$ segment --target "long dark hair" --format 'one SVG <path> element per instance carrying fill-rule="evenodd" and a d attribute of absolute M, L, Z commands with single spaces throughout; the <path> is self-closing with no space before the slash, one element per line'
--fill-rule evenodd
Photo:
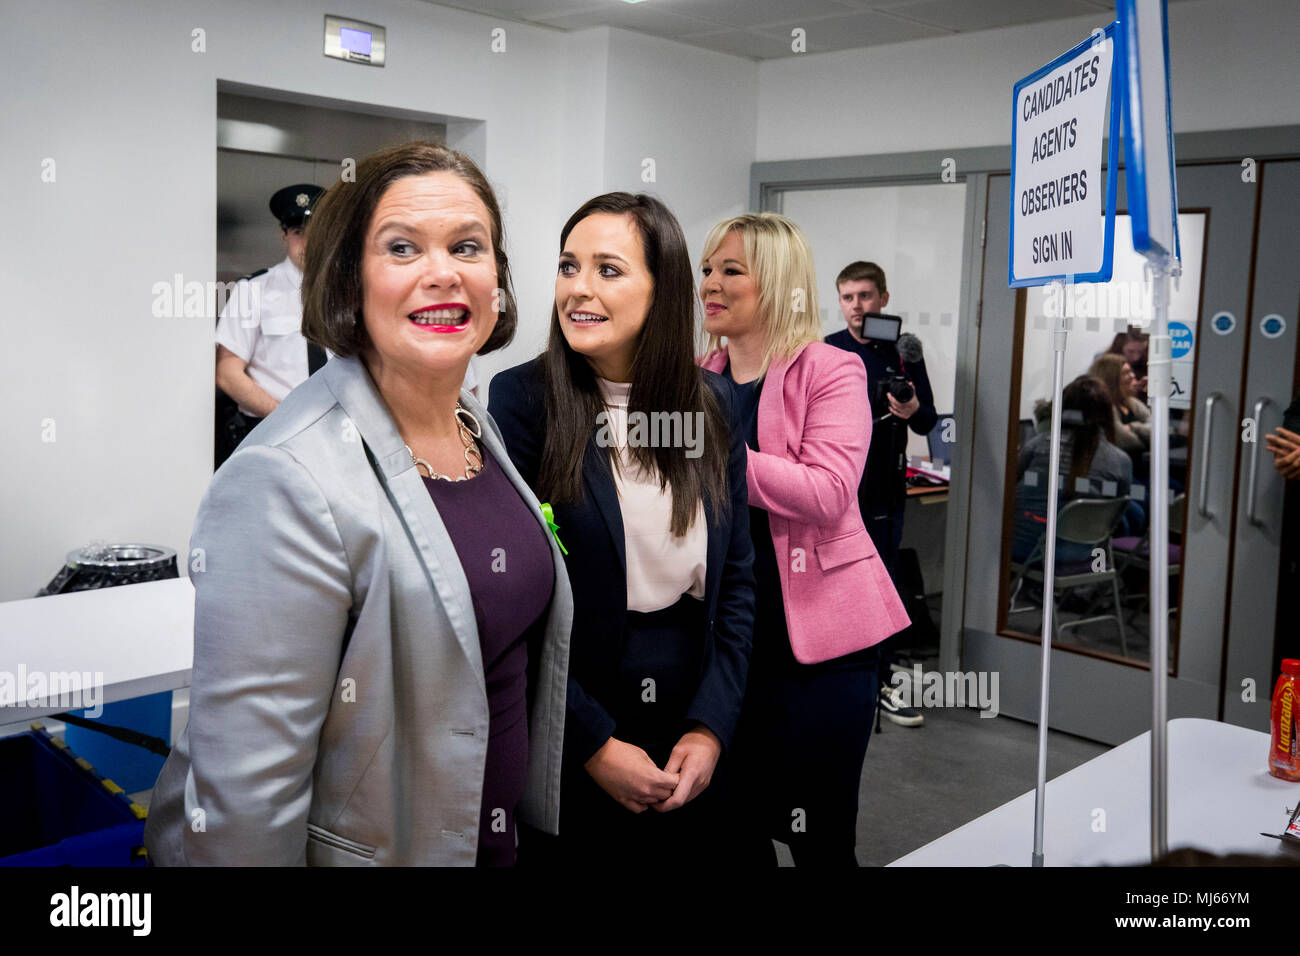
<path fill-rule="evenodd" d="M 1102 382 L 1094 377 L 1084 375 L 1076 378 L 1062 391 L 1062 420 L 1068 412 L 1076 413 L 1069 416 L 1073 438 L 1071 446 L 1071 465 L 1067 489 L 1073 488 L 1074 480 L 1088 475 L 1091 464 L 1103 436 L 1109 441 L 1114 442 L 1113 417 L 1108 390 Z"/>
<path fill-rule="evenodd" d="M 628 414 L 677 411 L 685 415 L 704 413 L 701 456 L 689 459 L 680 448 L 637 446 L 628 448 L 631 456 L 646 472 L 657 474 L 660 489 L 671 488 L 672 506 L 671 531 L 683 537 L 692 524 L 701 498 L 711 505 L 718 523 L 729 510 L 726 475 L 729 449 L 728 427 L 701 370 L 695 363 L 693 351 L 697 319 L 693 272 L 685 238 L 675 216 L 658 200 L 648 195 L 614 192 L 590 199 L 571 216 L 561 231 L 560 252 L 574 227 L 589 215 L 600 213 L 629 214 L 636 223 L 653 283 L 652 300 L 633 353 Z M 540 493 L 554 501 L 579 501 L 583 498 L 582 465 L 605 404 L 589 362 L 570 347 L 563 333 L 558 308 L 553 305 L 548 346 L 541 359 L 546 383 L 547 427 L 538 479 Z M 603 449 L 612 468 L 618 468 L 617 449 Z"/>

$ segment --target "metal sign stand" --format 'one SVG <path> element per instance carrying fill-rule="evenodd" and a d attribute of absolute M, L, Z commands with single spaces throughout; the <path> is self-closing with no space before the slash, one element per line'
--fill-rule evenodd
<path fill-rule="evenodd" d="M 1168 654 L 1168 495 L 1169 407 L 1171 384 L 1171 340 L 1168 334 L 1168 318 L 1171 276 L 1181 272 L 1177 263 L 1159 262 L 1148 267 L 1153 285 L 1153 325 L 1149 340 L 1148 369 L 1148 394 L 1151 404 L 1151 436 L 1149 488 L 1150 527 L 1149 582 L 1151 635 L 1152 713 L 1150 801 L 1151 805 L 1151 855 L 1153 860 L 1167 853 L 1167 799 L 1168 787 L 1167 714 Z"/>
<path fill-rule="evenodd" d="M 1048 482 L 1047 522 L 1043 571 L 1041 640 L 1042 646 L 1038 737 L 1037 779 L 1034 818 L 1034 841 L 1031 865 L 1038 868 L 1044 865 L 1043 851 L 1050 678 L 1050 658 L 1053 630 L 1057 506 L 1059 497 L 1059 474 L 1064 362 L 1069 323 L 1066 313 L 1067 284 L 1057 280 L 1053 285 L 1061 300 L 1061 307 L 1055 322 L 1053 337 L 1054 363 Z"/>

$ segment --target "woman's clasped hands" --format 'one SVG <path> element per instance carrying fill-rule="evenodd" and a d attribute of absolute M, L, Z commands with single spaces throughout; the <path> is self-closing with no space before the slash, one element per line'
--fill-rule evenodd
<path fill-rule="evenodd" d="M 680 808 L 704 791 L 709 785 L 721 752 L 721 743 L 713 732 L 701 725 L 684 734 L 675 745 L 662 771 L 642 748 L 611 737 L 585 764 L 585 768 L 599 786 L 628 811 L 639 814 L 647 809 L 665 812 Z"/>

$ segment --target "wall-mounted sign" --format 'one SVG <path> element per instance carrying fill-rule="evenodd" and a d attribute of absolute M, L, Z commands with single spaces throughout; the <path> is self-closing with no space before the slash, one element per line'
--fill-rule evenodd
<path fill-rule="evenodd" d="M 386 45 L 386 30 L 383 26 L 334 16 L 325 15 L 324 56 L 356 63 L 381 67 L 385 65 Z"/>
<path fill-rule="evenodd" d="M 1176 361 L 1182 359 L 1190 358 L 1194 344 L 1194 336 L 1191 327 L 1184 322 L 1172 321 L 1168 325 L 1168 332 L 1171 339 L 1171 358 Z"/>

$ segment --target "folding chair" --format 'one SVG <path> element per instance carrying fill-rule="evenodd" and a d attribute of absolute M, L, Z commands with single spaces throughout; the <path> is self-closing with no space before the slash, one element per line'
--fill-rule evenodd
<path fill-rule="evenodd" d="M 1113 538 L 1113 548 L 1116 555 L 1120 577 L 1130 568 L 1149 571 L 1150 567 L 1150 523 L 1140 537 L 1130 536 Z M 1186 494 L 1179 494 L 1169 501 L 1167 527 L 1170 537 L 1181 536 L 1186 510 Z M 1172 576 L 1181 574 L 1182 544 L 1171 541 L 1167 544 L 1168 562 L 1168 573 Z M 1150 595 L 1146 593 L 1127 595 L 1126 601 L 1139 599 L 1144 603 L 1134 611 L 1135 616 L 1144 606 L 1149 607 Z M 1178 609 L 1176 605 L 1171 605 L 1168 610 L 1171 617 L 1176 616 Z"/>
<path fill-rule="evenodd" d="M 1110 583 L 1116 613 L 1087 617 L 1062 623 L 1058 613 L 1053 613 L 1054 639 L 1058 642 L 1064 629 L 1113 619 L 1119 628 L 1121 652 L 1128 655 L 1116 566 L 1111 544 L 1111 532 L 1128 505 L 1128 497 L 1112 498 L 1080 498 L 1068 502 L 1058 513 L 1057 540 L 1093 547 L 1103 547 L 1107 558 L 1106 566 L 1100 571 L 1093 571 L 1093 559 L 1070 561 L 1057 560 L 1053 599 L 1072 588 Z M 1010 566 L 1014 574 L 1011 604 L 1013 610 L 1016 596 L 1026 579 L 1042 584 L 1046 533 L 1044 532 L 1028 557 L 1022 562 L 1012 562 Z"/>

